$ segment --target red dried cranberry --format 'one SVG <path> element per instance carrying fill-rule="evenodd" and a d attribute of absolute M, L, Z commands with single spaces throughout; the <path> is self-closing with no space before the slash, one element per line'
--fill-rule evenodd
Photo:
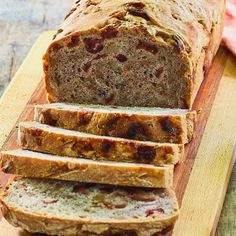
<path fill-rule="evenodd" d="M 162 208 L 158 207 L 157 208 L 149 209 L 145 211 L 146 217 L 147 217 L 154 214 L 154 212 L 158 212 L 163 214 L 164 212 L 164 210 Z"/>
<path fill-rule="evenodd" d="M 105 207 L 108 209 L 115 209 L 113 208 L 120 209 L 124 208 L 128 205 L 124 204 L 118 204 L 104 203 Z"/>
<path fill-rule="evenodd" d="M 118 32 L 118 31 L 112 28 L 107 28 L 106 30 L 101 33 L 102 38 L 104 39 L 108 39 L 115 38 L 117 36 Z"/>
<path fill-rule="evenodd" d="M 113 210 L 113 205 L 109 203 L 104 203 L 104 204 L 106 208 L 111 210 L 112 208 Z"/>
<path fill-rule="evenodd" d="M 78 36 L 72 36 L 69 43 L 66 45 L 70 48 L 77 46 L 80 40 Z"/>
<path fill-rule="evenodd" d="M 160 77 L 164 71 L 164 69 L 165 68 L 161 67 L 160 68 L 156 70 L 155 75 L 157 78 L 161 78 Z"/>
<path fill-rule="evenodd" d="M 33 136 L 40 136 L 43 132 L 43 131 L 39 129 L 34 129 L 36 130 L 32 130 L 31 133 Z"/>
<path fill-rule="evenodd" d="M 75 185 L 73 188 L 73 192 L 83 194 L 83 195 L 88 193 L 88 190 L 84 187 L 81 185 Z"/>
<path fill-rule="evenodd" d="M 90 61 L 84 64 L 82 69 L 87 73 L 91 67 L 92 63 L 92 61 Z"/>
<path fill-rule="evenodd" d="M 94 113 L 95 112 L 89 111 L 85 111 L 84 113 L 80 114 L 79 119 L 79 124 L 82 125 L 87 125 L 91 120 Z"/>
<path fill-rule="evenodd" d="M 111 93 L 110 96 L 105 98 L 105 103 L 107 104 L 111 104 L 113 102 L 115 95 L 114 93 Z"/>
<path fill-rule="evenodd" d="M 155 198 L 151 198 L 144 195 L 144 194 L 139 193 L 135 193 L 129 196 L 129 198 L 133 200 L 139 201 L 150 202 L 155 201 Z"/>
<path fill-rule="evenodd" d="M 103 50 L 104 46 L 103 47 L 102 41 L 101 39 L 93 38 L 85 38 L 84 41 L 86 50 L 91 53 L 95 54 Z"/>
<path fill-rule="evenodd" d="M 45 110 L 44 112 L 43 110 L 40 116 L 40 122 L 42 122 L 42 123 L 54 126 L 57 126 L 57 120 L 52 117 L 50 110 Z"/>
<path fill-rule="evenodd" d="M 137 44 L 137 49 L 142 49 L 147 51 L 153 54 L 159 53 L 158 52 L 158 48 L 154 45 L 146 42 L 140 41 L 138 45 Z"/>
<path fill-rule="evenodd" d="M 117 60 L 121 62 L 126 62 L 127 61 L 127 57 L 124 55 L 120 54 L 119 53 L 116 57 Z"/>
<path fill-rule="evenodd" d="M 43 203 L 46 204 L 50 204 L 57 203 L 59 201 L 55 199 L 53 200 L 43 200 Z"/>
<path fill-rule="evenodd" d="M 114 208 L 120 209 L 124 208 L 128 205 L 124 204 L 117 204 L 113 206 L 116 207 Z"/>

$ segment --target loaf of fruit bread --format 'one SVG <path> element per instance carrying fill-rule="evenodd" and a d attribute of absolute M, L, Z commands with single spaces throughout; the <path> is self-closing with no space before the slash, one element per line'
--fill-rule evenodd
<path fill-rule="evenodd" d="M 66 129 L 79 131 L 99 135 L 117 137 L 145 141 L 164 142 L 184 144 L 190 142 L 192 138 L 196 116 L 196 112 L 194 111 L 183 109 L 170 109 L 135 107 L 120 107 L 96 105 L 77 105 L 58 103 L 49 104 L 37 105 L 35 108 L 35 120 L 41 123 L 63 128 Z"/>
<path fill-rule="evenodd" d="M 19 141 L 22 148 L 28 150 L 52 154 L 61 156 L 78 157 L 86 158 L 96 160 L 126 162 L 131 162 L 153 164 L 175 164 L 183 159 L 184 153 L 184 146 L 179 144 L 159 143 L 133 140 L 103 136 L 94 135 L 77 131 L 67 130 L 42 124 L 35 122 L 24 122 L 19 124 Z"/>
<path fill-rule="evenodd" d="M 110 184 L 124 186 L 150 187 L 155 188 L 165 188 L 172 187 L 173 179 L 173 165 L 163 165 L 159 166 L 146 164 L 126 163 L 116 162 L 107 162 L 95 161 L 86 159 L 65 157 L 40 153 L 24 150 L 11 150 L 9 151 L 2 151 L 1 154 L 0 164 L 2 171 L 8 174 L 12 174 L 21 175 L 27 177 L 57 179 L 62 180 L 95 183 Z"/>
<path fill-rule="evenodd" d="M 178 204 L 174 192 L 169 189 L 155 189 L 107 186 L 108 185 L 85 184 L 81 184 L 74 182 L 37 179 L 19 178 L 12 179 L 0 197 L 2 212 L 5 218 L 12 224 L 33 233 L 45 233 L 49 235 L 78 235 L 83 236 L 94 235 L 128 235 L 149 236 L 172 227 L 178 216 Z"/>
<path fill-rule="evenodd" d="M 213 0 L 209 1 L 203 0 L 157 0 L 81 0 L 76 2 L 58 30 L 46 52 L 43 60 L 46 86 L 49 102 L 60 102 L 94 104 L 108 104 L 126 106 L 171 107 L 176 108 L 190 108 L 206 72 L 210 66 L 220 44 L 224 17 L 225 0 Z"/>

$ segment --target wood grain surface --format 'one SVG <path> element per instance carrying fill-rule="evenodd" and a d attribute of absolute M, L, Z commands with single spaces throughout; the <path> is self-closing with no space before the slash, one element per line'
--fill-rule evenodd
<path fill-rule="evenodd" d="M 175 171 L 175 177 L 174 184 L 178 199 L 182 206 L 180 218 L 177 223 L 174 229 L 173 235 L 209 235 L 214 233 L 216 228 L 224 197 L 234 160 L 233 156 L 234 136 L 236 129 L 236 124 L 233 120 L 234 114 L 236 114 L 236 100 L 234 91 L 236 90 L 236 72 L 233 60 L 225 50 L 221 49 L 218 53 L 214 61 L 213 65 L 200 90 L 194 106 L 199 112 L 194 141 L 186 147 L 187 160 L 182 164 L 178 165 Z M 0 110 L 5 112 L 0 115 L 0 120 L 4 125 L 1 134 L 0 143 L 3 149 L 9 149 L 17 147 L 16 128 L 12 128 L 20 121 L 33 119 L 33 104 L 46 102 L 45 92 L 41 78 L 42 74 L 41 57 L 52 35 L 52 31 L 43 34 L 36 43 L 7 90 L 2 97 L 0 101 Z M 18 236 L 22 235 L 22 231 L 16 230 L 3 220 L 0 224 L 1 231 L 3 228 L 6 235 Z M 1 183 L 4 184 L 7 177 L 1 173 Z M 18 86 L 26 81 L 28 86 L 22 86 L 20 90 Z M 32 64 L 37 65 L 37 70 L 32 70 Z M 18 96 L 12 96 L 17 92 Z M 10 136 L 5 137 L 11 131 Z M 221 78 L 224 71 L 223 80 Z M 204 131 L 206 124 L 206 131 Z"/>

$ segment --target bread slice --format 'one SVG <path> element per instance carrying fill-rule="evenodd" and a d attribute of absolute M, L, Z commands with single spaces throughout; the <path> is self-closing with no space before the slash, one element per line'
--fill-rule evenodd
<path fill-rule="evenodd" d="M 19 138 L 22 148 L 34 151 L 59 155 L 61 156 L 80 157 L 97 160 L 144 163 L 155 164 L 175 164 L 183 157 L 183 145 L 139 141 L 95 135 L 53 127 L 35 122 L 25 122 L 19 124 Z"/>
<path fill-rule="evenodd" d="M 11 180 L 1 196 L 2 211 L 5 218 L 13 225 L 21 227 L 30 232 L 45 233 L 51 235 L 78 235 L 82 236 L 95 235 L 132 235 L 149 236 L 161 231 L 172 226 L 178 217 L 178 204 L 174 192 L 169 189 L 154 189 L 114 187 L 113 186 L 90 184 L 80 184 L 75 182 L 22 178 L 17 177 Z"/>
<path fill-rule="evenodd" d="M 93 183 L 111 184 L 125 186 L 152 187 L 156 188 L 160 187 L 164 188 L 168 187 L 172 187 L 173 177 L 173 165 L 165 165 L 159 166 L 144 164 L 125 163 L 117 162 L 100 162 L 91 160 L 76 158 L 65 157 L 22 150 L 13 150 L 9 151 L 5 151 L 1 152 L 1 167 L 4 173 L 15 174 L 28 177 L 47 178 Z"/>
<path fill-rule="evenodd" d="M 100 135 L 125 138 L 130 139 L 145 141 L 164 142 L 177 143 L 181 144 L 190 142 L 193 135 L 194 124 L 196 119 L 196 111 L 181 109 L 142 108 L 138 107 L 121 107 L 109 106 L 87 105 L 76 105 L 59 103 L 57 104 L 51 104 L 37 105 L 35 108 L 35 120 L 42 123 L 67 129 Z"/>

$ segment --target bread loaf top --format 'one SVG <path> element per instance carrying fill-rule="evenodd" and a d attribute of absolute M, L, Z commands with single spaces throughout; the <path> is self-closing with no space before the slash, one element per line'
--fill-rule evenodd
<path fill-rule="evenodd" d="M 136 0 L 80 0 L 75 2 L 74 6 L 65 18 L 65 20 L 54 37 L 56 41 L 76 33 L 85 33 L 100 30 L 103 37 L 113 37 L 117 32 L 109 29 L 110 26 L 116 28 L 122 27 L 127 28 L 136 28 L 153 36 L 154 35 L 156 40 L 163 45 L 173 45 L 184 54 L 188 55 L 192 62 L 196 62 L 204 46 L 208 46 L 209 42 L 209 38 L 216 25 L 222 23 L 222 19 L 225 0 L 175 0 L 144 0 L 140 1 Z M 78 40 L 76 37 L 71 42 Z"/>

